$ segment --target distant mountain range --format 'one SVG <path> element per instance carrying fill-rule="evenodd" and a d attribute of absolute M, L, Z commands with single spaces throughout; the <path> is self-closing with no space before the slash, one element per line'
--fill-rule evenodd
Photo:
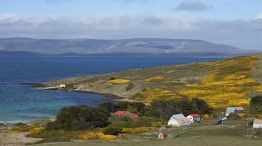
<path fill-rule="evenodd" d="M 43 55 L 84 55 L 97 54 L 95 55 L 108 54 L 144 54 L 163 55 L 186 56 L 193 56 L 197 57 L 202 56 L 228 57 L 241 55 L 244 54 L 251 54 L 245 51 L 233 46 L 221 44 L 216 44 L 207 42 L 200 40 L 178 39 L 147 38 L 124 39 L 118 40 L 109 40 L 87 39 L 42 39 L 20 38 L 0 38 L 0 55 L 30 55 L 34 54 Z"/>

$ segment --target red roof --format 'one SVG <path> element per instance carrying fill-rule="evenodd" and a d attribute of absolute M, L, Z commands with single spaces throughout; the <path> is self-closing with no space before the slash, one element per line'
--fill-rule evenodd
<path fill-rule="evenodd" d="M 118 111 L 114 113 L 117 115 L 125 115 L 125 111 Z"/>
<path fill-rule="evenodd" d="M 197 118 L 202 117 L 198 114 L 191 114 L 192 117 Z"/>
<path fill-rule="evenodd" d="M 115 115 L 120 116 L 128 116 L 134 119 L 138 119 L 139 117 L 139 115 L 126 111 L 118 111 L 114 113 Z"/>

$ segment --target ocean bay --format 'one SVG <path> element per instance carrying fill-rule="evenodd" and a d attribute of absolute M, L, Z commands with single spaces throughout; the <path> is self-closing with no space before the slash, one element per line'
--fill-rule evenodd
<path fill-rule="evenodd" d="M 218 60 L 213 58 L 178 58 L 162 56 L 120 56 L 93 56 L 69 57 L 54 56 L 50 57 L 0 57 L 0 64 L 0 122 L 7 123 L 11 123 L 27 121 L 52 117 L 54 117 L 61 107 L 76 105 L 83 105 L 94 106 L 106 100 L 110 100 L 110 97 L 106 97 L 101 95 L 61 91 L 39 90 L 31 87 L 30 83 L 39 83 L 71 77 L 102 74 L 119 71 L 136 68 L 143 68 L 176 64 L 181 64 L 214 60 Z"/>

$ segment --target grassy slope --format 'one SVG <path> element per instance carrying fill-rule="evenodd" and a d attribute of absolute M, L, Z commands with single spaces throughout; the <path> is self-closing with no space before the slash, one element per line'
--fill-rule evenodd
<path fill-rule="evenodd" d="M 155 100 L 164 99 L 170 100 L 178 98 L 201 98 L 207 101 L 213 108 L 225 108 L 228 106 L 248 106 L 250 94 L 262 92 L 262 86 L 259 85 L 262 83 L 262 54 L 256 54 L 258 55 L 243 57 L 238 57 L 221 61 L 201 63 L 197 63 L 186 65 L 181 65 L 158 67 L 154 68 L 130 70 L 126 71 L 91 77 L 86 77 L 76 78 L 58 81 L 46 84 L 48 86 L 53 86 L 61 84 L 67 84 L 67 90 L 88 91 L 107 94 L 114 94 L 125 98 L 126 99 L 142 101 L 148 103 L 150 103 Z M 123 79 L 112 83 L 112 78 Z M 130 86 L 131 82 L 133 85 L 127 92 L 127 86 Z"/>

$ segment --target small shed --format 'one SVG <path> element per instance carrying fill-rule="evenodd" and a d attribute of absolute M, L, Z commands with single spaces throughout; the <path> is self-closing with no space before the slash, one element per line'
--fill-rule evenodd
<path fill-rule="evenodd" d="M 229 116 L 231 114 L 237 114 L 242 113 L 246 110 L 242 107 L 228 107 L 226 111 L 226 116 Z"/>
<path fill-rule="evenodd" d="M 262 119 L 254 119 L 253 126 L 253 128 L 257 129 L 261 129 L 262 127 Z"/>
<path fill-rule="evenodd" d="M 177 115 L 173 115 L 168 122 L 168 124 L 166 125 L 171 126 L 182 126 L 191 125 L 191 121 L 182 114 L 175 114 Z"/>
<path fill-rule="evenodd" d="M 201 121 L 202 119 L 200 115 L 198 114 L 190 114 L 192 115 L 188 115 L 187 117 L 191 122 L 192 123 L 196 123 Z"/>
<path fill-rule="evenodd" d="M 235 107 L 237 111 L 237 113 L 244 113 L 245 111 L 244 107 Z"/>
<path fill-rule="evenodd" d="M 228 107 L 226 111 L 226 116 L 229 116 L 231 114 L 236 114 L 237 113 L 237 109 L 234 107 Z"/>
<path fill-rule="evenodd" d="M 120 117 L 124 117 L 124 116 L 128 117 L 132 119 L 138 119 L 141 117 L 139 115 L 132 113 L 128 111 L 118 111 L 114 113 L 114 115 Z"/>

